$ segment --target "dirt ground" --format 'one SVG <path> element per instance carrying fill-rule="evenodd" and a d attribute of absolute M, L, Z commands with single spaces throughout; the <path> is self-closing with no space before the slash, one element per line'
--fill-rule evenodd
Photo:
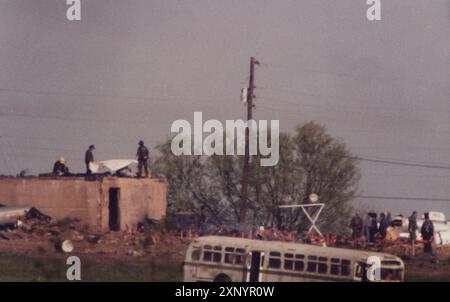
<path fill-rule="evenodd" d="M 82 275 L 82 281 L 182 281 L 181 265 L 184 259 L 186 249 L 190 241 L 188 238 L 181 238 L 179 234 L 169 232 L 159 225 L 143 226 L 140 230 L 99 233 L 90 232 L 87 226 L 81 225 L 77 220 L 67 219 L 55 222 L 45 222 L 33 219 L 23 221 L 25 225 L 13 230 L 0 230 L 0 281 L 66 281 L 67 259 L 69 255 L 76 255 L 81 259 Z M 61 249 L 61 243 L 69 239 L 73 246 L 73 251 L 65 254 Z"/>
<path fill-rule="evenodd" d="M 169 232 L 161 226 L 156 225 L 143 227 L 140 231 L 130 231 L 110 232 L 102 234 L 88 232 L 88 228 L 75 220 L 66 219 L 61 221 L 48 223 L 36 220 L 24 221 L 24 225 L 18 229 L 11 231 L 0 230 L 0 281 L 67 281 L 66 276 L 67 265 L 66 260 L 69 255 L 75 255 L 80 258 L 82 270 L 82 281 L 182 281 L 182 264 L 190 239 L 175 232 Z M 403 247 L 393 246 L 385 249 L 387 252 L 399 255 L 404 259 L 406 270 L 406 281 L 450 281 L 450 247 L 441 247 L 435 248 L 435 257 L 424 256 L 418 245 L 417 254 L 414 258 L 409 256 L 409 251 Z M 74 247 L 73 251 L 69 253 L 62 252 L 60 248 L 61 244 L 64 240 L 71 240 Z"/>

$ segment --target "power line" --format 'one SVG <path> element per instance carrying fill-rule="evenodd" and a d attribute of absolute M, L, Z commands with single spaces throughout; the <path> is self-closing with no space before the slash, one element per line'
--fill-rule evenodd
<path fill-rule="evenodd" d="M 303 109 L 303 113 L 306 110 L 315 110 L 319 112 L 318 114 L 313 114 L 319 116 L 319 117 L 328 121 L 338 121 L 340 122 L 344 119 L 349 118 L 346 116 L 333 114 L 333 112 L 324 107 L 317 106 L 313 105 L 302 105 Z M 283 108 L 268 105 L 267 103 L 262 103 L 258 108 L 267 112 L 274 113 L 279 113 L 283 115 L 283 120 L 290 120 L 286 116 L 286 114 L 293 117 L 299 117 L 299 113 L 297 113 L 295 109 Z M 450 131 L 446 130 L 427 129 L 427 132 L 440 133 L 449 134 Z M 395 132 L 402 132 L 409 133 L 414 132 L 414 129 L 409 128 L 407 129 L 396 129 Z M 376 123 L 376 126 L 386 126 L 386 122 L 380 122 L 382 121 Z M 357 132 L 367 132 L 371 133 L 370 131 L 366 131 L 357 129 L 352 129 L 352 131 Z M 433 121 L 429 119 L 425 119 L 421 118 L 421 120 L 426 121 L 432 123 Z M 274 102 L 282 101 L 282 99 L 276 99 L 275 97 Z M 348 110 L 344 111 L 351 113 L 357 111 Z M 296 104 L 292 103 L 291 105 L 300 106 L 300 104 Z M 260 97 L 257 99 L 265 99 L 264 97 Z M 392 117 L 392 119 L 396 119 L 398 117 Z M 368 111 L 364 114 L 370 114 Z M 335 111 L 339 110 L 337 107 Z M 407 120 L 407 117 L 403 118 Z M 331 109 L 334 110 L 334 108 Z"/>
<path fill-rule="evenodd" d="M 378 176 L 387 177 L 407 177 L 426 178 L 433 178 L 450 179 L 450 175 L 439 175 L 419 174 L 404 174 L 380 173 L 369 170 L 370 171 L 365 171 L 364 174 L 374 175 Z"/>
<path fill-rule="evenodd" d="M 355 198 L 364 199 L 373 199 L 392 200 L 402 200 L 421 201 L 429 201 L 446 202 L 450 202 L 450 199 L 440 198 L 435 198 L 415 197 L 410 197 L 390 196 L 374 196 L 360 195 L 356 195 Z"/>
<path fill-rule="evenodd" d="M 127 100 L 127 104 L 129 104 L 130 100 L 139 101 L 144 104 L 149 104 L 146 102 L 151 102 L 152 105 L 157 103 L 162 104 L 177 104 L 188 103 L 192 105 L 210 106 L 214 106 L 216 108 L 218 104 L 226 103 L 230 101 L 230 99 L 222 98 L 217 98 L 217 96 L 211 97 L 190 97 L 183 95 L 182 97 L 160 96 L 150 96 L 152 97 L 140 96 L 122 95 L 106 94 L 76 93 L 65 92 L 61 91 L 51 91 L 27 90 L 21 90 L 4 88 L 0 88 L 0 92 L 15 93 L 33 95 L 56 96 L 63 96 L 83 98 L 95 98 L 97 102 L 100 99 L 108 100 L 111 99 Z M 218 102 L 214 104 L 211 103 L 211 99 L 220 100 L 224 102 Z M 195 104 L 199 101 L 205 102 L 201 104 Z M 80 102 L 79 98 L 76 102 Z"/>
<path fill-rule="evenodd" d="M 276 68 L 293 71 L 291 70 L 302 72 L 315 73 L 328 75 L 334 77 L 338 76 L 339 77 L 344 77 L 352 79 L 364 79 L 382 81 L 400 81 L 409 83 L 413 84 L 417 86 L 423 85 L 423 81 L 416 79 L 412 80 L 410 79 L 406 79 L 403 77 L 392 76 L 369 74 L 355 74 L 343 72 L 333 71 L 330 70 L 326 71 L 321 70 L 312 68 L 306 68 L 303 66 L 296 66 L 291 64 L 287 66 L 282 65 L 278 64 L 267 63 L 263 63 L 261 66 L 271 68 Z"/>
<path fill-rule="evenodd" d="M 406 166 L 415 167 L 429 168 L 438 169 L 445 169 L 450 170 L 450 166 L 444 166 L 442 162 L 442 164 L 434 165 L 428 164 L 421 162 L 416 162 L 405 160 L 400 161 L 398 160 L 373 159 L 359 156 L 342 156 L 352 159 L 362 161 L 377 163 Z M 14 113 L 9 115 L 34 118 L 41 119 L 55 119 L 67 121 L 67 118 L 57 117 L 56 116 L 48 117 L 36 116 L 28 114 L 20 114 Z M 87 117 L 83 119 L 72 119 L 75 120 L 84 121 L 99 122 L 101 121 L 88 119 Z M 143 124 L 146 122 L 142 121 L 143 122 L 134 122 L 137 124 Z M 118 122 L 116 120 L 112 121 L 105 121 L 100 122 Z M 0 112 L 0 115 L 7 115 L 6 113 Z"/>
<path fill-rule="evenodd" d="M 308 104 L 307 107 L 322 108 L 330 108 L 331 106 L 333 110 L 363 111 L 379 111 L 393 113 L 391 112 L 397 111 L 403 113 L 406 111 L 417 112 L 422 111 L 434 113 L 442 113 L 442 111 L 425 108 L 414 108 L 410 106 L 396 107 L 367 106 L 343 106 L 341 105 L 332 107 L 330 103 L 323 106 L 315 104 L 314 105 Z M 287 100 L 287 98 L 292 98 L 297 97 L 302 101 L 306 98 L 302 97 L 306 95 L 307 96 L 315 99 L 331 99 L 335 101 L 337 99 L 349 99 L 349 96 L 328 95 L 313 93 L 297 90 L 268 87 L 263 86 L 258 88 L 264 91 L 265 90 L 279 92 L 287 92 L 294 95 L 284 96 L 280 97 L 267 95 L 266 98 L 273 98 L 277 100 L 282 100 L 286 103 L 289 103 L 295 105 L 300 105 L 300 103 L 291 100 Z M 363 101 L 363 99 L 359 98 L 352 98 L 350 99 Z M 300 97 L 297 95 L 303 95 Z M 302 106 L 306 106 L 303 103 Z"/>
<path fill-rule="evenodd" d="M 282 102 L 289 105 L 302 106 L 303 110 L 308 110 L 306 109 L 314 110 L 320 112 L 320 116 L 332 116 L 330 117 L 326 117 L 327 120 L 342 120 L 343 116 L 336 115 L 332 112 L 334 111 L 340 111 L 352 113 L 372 114 L 369 112 L 365 112 L 361 109 L 354 109 L 342 107 L 321 106 L 321 105 L 300 104 L 293 102 L 286 101 L 282 98 L 273 97 L 274 102 Z M 272 112 L 280 112 L 285 115 L 286 114 L 293 116 L 298 116 L 298 113 L 297 113 L 291 109 L 272 106 L 262 103 L 260 107 L 261 109 Z M 435 133 L 442 133 L 446 134 L 450 133 L 450 131 L 446 130 L 438 130 L 432 129 L 426 131 L 431 131 Z M 395 131 L 410 133 L 415 131 L 412 129 L 404 129 L 400 130 Z M 421 120 L 431 122 L 435 122 L 429 119 L 425 119 L 421 118 Z M 402 119 L 411 119 L 411 117 L 405 116 L 403 115 Z M 385 126 L 387 122 L 380 122 L 376 124 L 379 124 Z M 263 96 L 262 97 L 258 97 L 258 99 L 269 99 Z M 356 130 L 354 132 L 368 132 L 366 131 Z M 398 119 L 398 115 L 392 118 Z M 329 111 L 332 109 L 333 111 Z M 385 117 L 385 115 L 382 116 Z"/>
<path fill-rule="evenodd" d="M 450 170 L 450 166 L 434 165 L 425 164 L 419 163 L 409 163 L 397 161 L 387 160 L 373 159 L 356 156 L 341 156 L 348 158 L 360 161 L 364 161 L 376 163 L 380 163 L 394 165 L 406 166 L 415 167 L 427 168 L 436 169 L 443 169 Z"/>

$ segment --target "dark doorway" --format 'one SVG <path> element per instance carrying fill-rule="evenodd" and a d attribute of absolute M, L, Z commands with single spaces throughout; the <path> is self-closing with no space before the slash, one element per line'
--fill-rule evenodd
<path fill-rule="evenodd" d="M 259 278 L 261 262 L 261 252 L 255 251 L 253 251 L 252 254 L 251 259 L 250 276 L 249 281 L 252 282 L 259 282 Z"/>
<path fill-rule="evenodd" d="M 111 231 L 116 231 L 120 230 L 120 213 L 119 209 L 120 189 L 118 188 L 110 188 L 109 191 L 109 227 Z"/>

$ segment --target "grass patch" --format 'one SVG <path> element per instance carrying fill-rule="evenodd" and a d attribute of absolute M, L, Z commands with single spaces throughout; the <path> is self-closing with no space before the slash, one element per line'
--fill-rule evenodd
<path fill-rule="evenodd" d="M 122 260 L 112 259 L 103 259 L 101 255 L 81 255 L 81 275 L 82 281 L 125 281 L 149 282 L 168 281 L 182 281 L 181 262 L 170 257 L 162 257 L 155 262 L 147 258 L 133 257 L 126 258 Z M 0 282 L 18 282 L 37 281 L 52 282 L 67 281 L 66 276 L 66 271 L 68 267 L 66 264 L 67 257 L 63 255 L 47 256 L 36 256 L 0 254 Z"/>

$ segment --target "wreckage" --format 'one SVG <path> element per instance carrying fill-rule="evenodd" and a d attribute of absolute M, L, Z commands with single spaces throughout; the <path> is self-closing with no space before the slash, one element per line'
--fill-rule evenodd
<path fill-rule="evenodd" d="M 44 214 L 37 209 L 33 207 L 23 206 L 7 206 L 2 204 L 0 207 L 0 227 L 4 226 L 3 227 L 7 226 L 16 227 L 20 225 L 20 219 L 25 218 L 29 219 L 32 218 L 36 218 L 43 221 L 48 221 L 52 220 L 50 216 Z"/>
<path fill-rule="evenodd" d="M 450 221 L 447 221 L 444 213 L 440 212 L 434 212 L 430 211 L 429 214 L 430 220 L 434 223 L 435 234 L 434 238 L 437 245 L 450 245 Z M 408 218 L 400 214 L 393 218 L 393 223 L 396 227 L 398 234 L 400 238 L 409 238 L 410 236 L 408 229 Z M 422 218 L 417 219 L 418 230 L 416 235 L 419 240 L 421 239 L 420 229 L 422 225 L 424 220 L 423 215 Z"/>
<path fill-rule="evenodd" d="M 113 160 L 109 160 L 97 162 L 92 162 L 88 165 L 93 174 L 106 174 L 115 175 L 123 177 L 132 177 L 131 169 L 129 167 L 130 165 L 139 163 L 135 160 L 125 160 L 115 159 Z"/>
<path fill-rule="evenodd" d="M 25 216 L 28 210 L 29 212 L 30 208 L 31 207 L 24 207 L 18 206 L 14 207 L 2 205 L 0 205 L 0 226 L 11 225 L 17 224 L 17 222 L 20 218 Z"/>

